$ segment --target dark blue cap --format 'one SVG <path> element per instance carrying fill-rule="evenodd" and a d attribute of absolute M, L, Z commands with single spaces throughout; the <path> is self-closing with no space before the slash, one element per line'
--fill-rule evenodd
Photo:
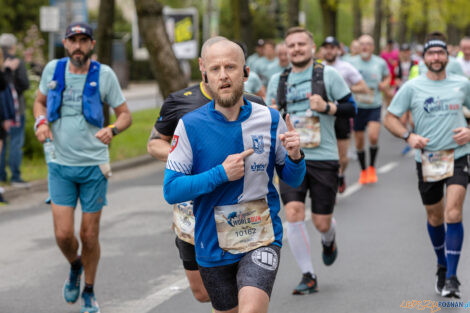
<path fill-rule="evenodd" d="M 93 40 L 93 31 L 91 27 L 91 26 L 86 23 L 82 22 L 77 22 L 70 24 L 67 28 L 65 34 L 65 38 L 69 38 L 75 35 L 82 34 L 87 36 L 91 39 Z"/>

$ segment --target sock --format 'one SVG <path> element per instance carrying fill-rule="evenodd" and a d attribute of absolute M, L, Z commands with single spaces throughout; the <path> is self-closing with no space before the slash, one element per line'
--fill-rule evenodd
<path fill-rule="evenodd" d="M 93 286 L 95 285 L 91 284 L 85 284 L 85 286 L 83 292 L 84 293 L 94 293 Z"/>
<path fill-rule="evenodd" d="M 429 224 L 429 221 L 427 224 L 428 233 L 435 251 L 437 258 L 437 263 L 442 266 L 447 267 L 446 257 L 445 252 L 445 242 L 446 236 L 444 224 L 435 227 Z"/>
<path fill-rule="evenodd" d="M 456 276 L 456 273 L 459 259 L 462 246 L 464 233 L 463 228 L 462 221 L 457 223 L 447 223 L 447 231 L 445 241 L 447 261 L 447 273 L 446 278 L 450 278 L 452 276 Z"/>
<path fill-rule="evenodd" d="M 322 243 L 326 245 L 326 246 L 330 246 L 333 242 L 335 238 L 335 233 L 336 223 L 335 218 L 332 218 L 331 224 L 329 229 L 327 232 L 321 233 L 321 237 Z"/>
<path fill-rule="evenodd" d="M 357 153 L 358 159 L 360 163 L 361 169 L 364 170 L 366 169 L 365 160 L 365 154 L 364 150 L 360 151 L 358 149 Z"/>
<path fill-rule="evenodd" d="M 375 166 L 375 162 L 378 149 L 378 146 L 371 146 L 369 147 L 370 155 L 370 166 L 374 167 Z"/>
<path fill-rule="evenodd" d="M 303 274 L 309 272 L 314 275 L 313 265 L 311 259 L 310 240 L 307 232 L 305 223 L 305 221 L 298 222 L 292 223 L 287 222 L 287 237 L 290 249 L 293 255 Z"/>
<path fill-rule="evenodd" d="M 71 263 L 71 269 L 74 270 L 79 270 L 82 266 L 81 258 L 79 255 L 76 260 Z"/>

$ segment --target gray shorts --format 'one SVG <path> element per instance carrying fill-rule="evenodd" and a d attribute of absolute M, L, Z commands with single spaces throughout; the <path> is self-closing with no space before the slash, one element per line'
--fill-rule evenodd
<path fill-rule="evenodd" d="M 261 247 L 251 251 L 244 255 L 241 260 L 233 264 L 216 267 L 204 267 L 200 266 L 199 269 L 204 284 L 208 292 L 213 308 L 220 311 L 224 311 L 232 309 L 238 306 L 238 293 L 241 288 L 245 286 L 250 286 L 258 288 L 266 292 L 270 298 L 277 273 L 280 260 L 280 247 L 276 245 L 270 245 L 266 247 Z"/>

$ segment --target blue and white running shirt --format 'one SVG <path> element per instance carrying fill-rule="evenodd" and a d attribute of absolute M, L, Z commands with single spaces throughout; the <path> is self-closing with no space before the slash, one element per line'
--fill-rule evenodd
<path fill-rule="evenodd" d="M 201 266 L 208 267 L 220 266 L 234 263 L 240 260 L 244 254 L 232 254 L 219 248 L 214 212 L 214 206 L 231 205 L 266 198 L 270 211 L 275 238 L 274 244 L 281 246 L 283 233 L 281 220 L 278 215 L 280 208 L 279 196 L 273 184 L 273 175 L 275 167 L 280 178 L 294 187 L 300 185 L 305 175 L 305 161 L 296 164 L 289 159 L 286 152 L 278 136 L 288 130 L 278 111 L 256 103 L 251 103 L 245 99 L 237 121 L 228 121 L 219 111 L 215 110 L 213 101 L 196 110 L 185 115 L 179 122 L 173 138 L 165 172 L 164 185 L 164 197 L 171 204 L 194 199 L 194 214 L 196 219 L 195 236 L 196 260 Z M 235 181 L 229 181 L 222 164 L 229 155 L 240 153 L 251 148 L 255 151 L 245 159 L 245 176 Z"/>

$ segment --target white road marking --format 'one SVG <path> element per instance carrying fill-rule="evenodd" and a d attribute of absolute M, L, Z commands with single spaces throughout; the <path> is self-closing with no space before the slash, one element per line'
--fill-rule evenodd
<path fill-rule="evenodd" d="M 391 162 L 379 168 L 377 171 L 380 174 L 384 174 L 392 170 L 396 167 L 398 166 L 398 162 Z"/>

